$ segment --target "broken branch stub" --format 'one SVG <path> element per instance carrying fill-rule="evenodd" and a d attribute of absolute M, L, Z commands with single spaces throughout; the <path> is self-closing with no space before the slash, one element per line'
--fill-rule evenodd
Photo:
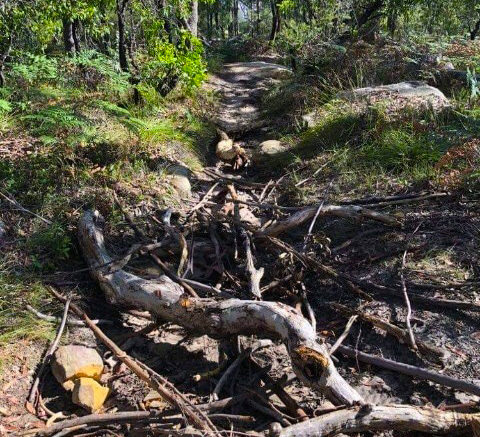
<path fill-rule="evenodd" d="M 79 221 L 78 232 L 79 241 L 93 278 L 97 281 L 110 302 L 117 304 L 146 310 L 163 320 L 175 323 L 198 335 L 208 335 L 214 338 L 227 337 L 237 335 L 257 335 L 264 338 L 281 339 L 286 345 L 292 360 L 292 366 L 299 379 L 323 393 L 334 403 L 351 405 L 362 401 L 361 397 L 338 373 L 324 344 L 318 342 L 316 334 L 307 320 L 292 308 L 281 303 L 233 299 L 221 301 L 191 297 L 184 294 L 182 287 L 165 276 L 152 280 L 146 280 L 123 270 L 118 270 L 112 273 L 105 273 L 95 267 L 111 260 L 106 250 L 103 235 L 98 225 L 100 216 L 98 212 L 86 211 Z"/>

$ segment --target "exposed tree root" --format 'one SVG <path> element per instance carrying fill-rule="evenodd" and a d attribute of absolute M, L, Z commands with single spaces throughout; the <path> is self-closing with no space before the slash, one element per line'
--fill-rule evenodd
<path fill-rule="evenodd" d="M 295 372 L 301 380 L 323 393 L 334 403 L 351 405 L 362 400 L 360 396 L 337 372 L 325 345 L 317 341 L 316 334 L 309 322 L 292 308 L 280 303 L 233 299 L 221 301 L 191 297 L 185 294 L 181 286 L 164 276 L 154 280 L 146 280 L 122 270 L 111 273 L 104 273 L 96 267 L 110 261 L 110 257 L 105 249 L 103 235 L 98 226 L 99 214 L 88 210 L 80 219 L 78 231 L 80 244 L 91 271 L 92 277 L 96 279 L 109 300 L 114 303 L 149 311 L 160 319 L 178 324 L 190 331 L 199 335 L 206 334 L 214 338 L 228 337 L 235 335 L 256 335 L 267 338 L 280 339 L 286 344 Z"/>

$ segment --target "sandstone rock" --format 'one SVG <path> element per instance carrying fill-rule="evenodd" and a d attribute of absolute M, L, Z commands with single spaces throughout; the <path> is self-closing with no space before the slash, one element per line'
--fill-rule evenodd
<path fill-rule="evenodd" d="M 97 381 L 92 378 L 84 377 L 76 378 L 72 395 L 72 400 L 74 403 L 91 412 L 98 411 L 103 405 L 109 393 L 109 389 L 100 385 Z"/>
<path fill-rule="evenodd" d="M 253 160 L 258 163 L 266 161 L 269 158 L 284 152 L 288 149 L 283 145 L 282 145 L 280 141 L 276 140 L 268 140 L 263 142 L 259 146 L 258 150 L 256 150 L 253 156 Z"/>
<path fill-rule="evenodd" d="M 191 190 L 191 184 L 189 178 L 191 174 L 190 170 L 186 167 L 179 165 L 175 165 L 168 167 L 167 171 L 169 175 L 169 181 L 171 185 L 177 192 L 180 196 L 185 197 L 190 197 L 192 193 Z"/>
<path fill-rule="evenodd" d="M 178 175 L 174 175 L 170 177 L 170 182 L 171 186 L 175 189 L 180 196 L 186 197 L 190 197 L 191 195 L 191 184 L 188 178 L 184 176 Z"/>
<path fill-rule="evenodd" d="M 427 84 L 422 82 L 413 81 L 411 82 L 403 82 L 395 84 L 370 87 L 356 89 L 342 93 L 338 96 L 352 102 L 363 103 L 370 105 L 381 103 L 385 104 L 388 112 L 398 112 L 403 109 L 407 108 L 416 110 L 431 109 L 438 112 L 451 106 L 449 101 L 440 90 Z"/>
<path fill-rule="evenodd" d="M 51 365 L 52 372 L 58 382 L 64 386 L 67 390 L 71 390 L 73 387 L 71 380 L 82 377 L 89 377 L 99 380 L 103 371 L 104 365 L 101 357 L 95 349 L 79 345 L 69 345 L 59 347 L 55 353 Z"/>

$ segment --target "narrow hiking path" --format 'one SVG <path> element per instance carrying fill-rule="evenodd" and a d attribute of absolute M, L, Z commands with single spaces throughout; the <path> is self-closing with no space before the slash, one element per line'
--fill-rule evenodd
<path fill-rule="evenodd" d="M 265 126 L 266 120 L 262 117 L 261 108 L 261 99 L 263 95 L 271 86 L 292 75 L 291 70 L 278 64 L 256 61 L 258 62 L 247 62 L 226 64 L 222 72 L 210 77 L 206 88 L 220 94 L 220 101 L 217 113 L 213 120 L 220 129 L 233 136 L 237 136 Z"/>

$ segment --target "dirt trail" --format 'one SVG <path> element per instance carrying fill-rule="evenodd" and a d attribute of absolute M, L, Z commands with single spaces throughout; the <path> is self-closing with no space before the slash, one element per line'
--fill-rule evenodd
<path fill-rule="evenodd" d="M 211 76 L 206 88 L 217 92 L 221 98 L 217 114 L 214 120 L 218 127 L 231 135 L 237 136 L 265 126 L 266 121 L 262 116 L 260 105 L 262 96 L 268 88 L 291 75 L 291 70 L 281 65 L 264 62 L 246 62 L 242 63 L 226 64 L 222 73 Z"/>

